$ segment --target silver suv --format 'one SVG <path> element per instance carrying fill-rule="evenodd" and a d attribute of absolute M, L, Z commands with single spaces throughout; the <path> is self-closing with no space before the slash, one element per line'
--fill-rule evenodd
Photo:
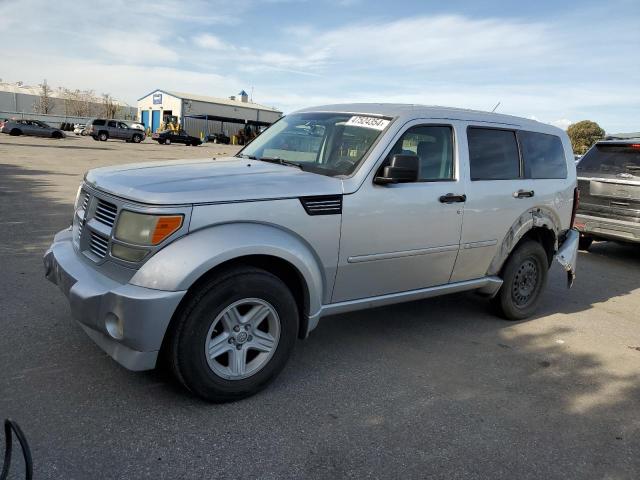
<path fill-rule="evenodd" d="M 109 139 L 117 139 L 124 140 L 128 142 L 139 143 L 145 139 L 146 135 L 144 131 L 130 126 L 124 122 L 116 120 L 99 119 L 95 119 L 90 121 L 86 128 L 94 140 L 105 141 Z"/>
<path fill-rule="evenodd" d="M 227 401 L 250 395 L 268 384 L 285 365 L 297 338 L 305 338 L 324 316 L 469 290 L 490 298 L 498 313 L 509 321 L 529 317 L 538 306 L 552 260 L 558 258 L 572 283 L 579 235 L 571 229 L 576 203 L 576 172 L 569 140 L 563 130 L 517 117 L 464 110 L 403 105 L 357 104 L 326 106 L 299 111 L 282 118 L 234 157 L 152 163 L 90 170 L 78 191 L 72 226 L 57 234 L 44 259 L 46 274 L 68 296 L 72 313 L 87 334 L 119 363 L 132 370 L 153 369 L 162 354 L 180 381 L 192 392 L 210 401 Z"/>

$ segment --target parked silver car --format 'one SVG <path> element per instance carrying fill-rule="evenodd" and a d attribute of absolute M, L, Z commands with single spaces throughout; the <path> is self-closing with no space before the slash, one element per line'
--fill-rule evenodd
<path fill-rule="evenodd" d="M 100 119 L 93 119 L 88 123 L 87 128 L 88 134 L 91 135 L 94 140 L 105 141 L 109 139 L 117 139 L 124 140 L 128 142 L 139 143 L 146 138 L 146 133 L 142 130 L 131 127 L 124 122 L 116 120 Z"/>
<path fill-rule="evenodd" d="M 574 276 L 579 234 L 571 229 L 576 205 L 576 172 L 569 140 L 562 130 L 526 119 L 467 110 L 403 105 L 354 104 L 326 106 L 303 110 L 282 118 L 233 158 L 174 161 L 95 169 L 88 172 L 78 191 L 72 226 L 57 234 L 44 259 L 46 276 L 68 296 L 73 315 L 91 338 L 119 363 L 132 370 L 153 369 L 162 353 L 180 381 L 195 394 L 213 401 L 227 401 L 250 395 L 268 384 L 284 366 L 298 337 L 305 338 L 324 316 L 473 289 L 490 298 L 498 313 L 510 321 L 530 317 L 539 304 L 553 257 L 565 267 L 570 284 Z"/>
<path fill-rule="evenodd" d="M 61 139 L 67 137 L 61 129 L 53 127 L 43 122 L 36 120 L 29 120 L 21 119 L 19 120 L 9 120 L 4 123 L 0 131 L 14 136 L 23 135 L 44 137 L 57 139 Z"/>

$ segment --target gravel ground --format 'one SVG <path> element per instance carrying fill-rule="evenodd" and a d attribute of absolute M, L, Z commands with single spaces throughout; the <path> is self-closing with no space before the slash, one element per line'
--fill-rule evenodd
<path fill-rule="evenodd" d="M 270 387 L 250 399 L 227 405 L 208 405 L 185 392 L 162 371 L 135 373 L 123 369 L 98 349 L 71 319 L 65 297 L 43 277 L 42 255 L 55 232 L 69 225 L 74 194 L 85 170 L 97 166 L 148 160 L 217 156 L 237 150 L 232 146 L 161 146 L 147 141 L 139 145 L 110 141 L 102 144 L 81 136 L 58 141 L 0 135 L 0 416 L 19 421 L 32 446 L 36 478 L 379 478 L 638 479 L 640 468 L 640 248 L 598 241 L 588 253 L 580 253 L 577 280 L 572 290 L 566 290 L 564 273 L 554 265 L 538 316 L 527 321 L 509 323 L 492 316 L 485 300 L 468 293 L 326 318 L 306 341 L 300 341 L 286 369 Z M 12 478 L 21 478 L 21 460 L 16 459 Z"/>

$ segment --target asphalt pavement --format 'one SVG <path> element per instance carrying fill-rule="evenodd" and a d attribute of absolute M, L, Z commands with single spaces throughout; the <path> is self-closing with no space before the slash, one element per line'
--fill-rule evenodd
<path fill-rule="evenodd" d="M 640 470 L 640 248 L 601 241 L 579 256 L 578 277 L 572 290 L 566 290 L 563 270 L 554 264 L 540 310 L 534 319 L 510 323 L 493 316 L 485 299 L 468 293 L 325 318 L 307 340 L 299 342 L 287 367 L 272 385 L 252 398 L 226 405 L 211 405 L 191 396 L 162 371 L 135 373 L 123 369 L 98 348 L 71 318 L 66 298 L 43 277 L 42 255 L 55 233 L 69 224 L 74 196 L 85 169 L 108 164 L 190 157 L 215 157 L 236 149 L 219 145 L 197 147 L 163 146 L 147 141 L 139 145 L 74 137 L 60 141 L 0 135 L 0 419 L 8 416 L 19 423 L 31 443 L 36 478 L 76 479 L 99 478 L 266 478 L 639 479 Z M 11 478 L 23 478 L 19 457 Z"/>

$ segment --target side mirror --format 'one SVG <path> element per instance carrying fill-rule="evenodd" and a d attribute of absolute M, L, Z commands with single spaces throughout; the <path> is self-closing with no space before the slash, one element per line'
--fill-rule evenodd
<path fill-rule="evenodd" d="M 418 180 L 419 174 L 419 158 L 415 155 L 410 155 L 396 154 L 391 159 L 390 164 L 382 168 L 382 172 L 377 175 L 374 180 L 374 183 L 382 185 L 393 183 L 399 183 L 414 182 Z"/>

